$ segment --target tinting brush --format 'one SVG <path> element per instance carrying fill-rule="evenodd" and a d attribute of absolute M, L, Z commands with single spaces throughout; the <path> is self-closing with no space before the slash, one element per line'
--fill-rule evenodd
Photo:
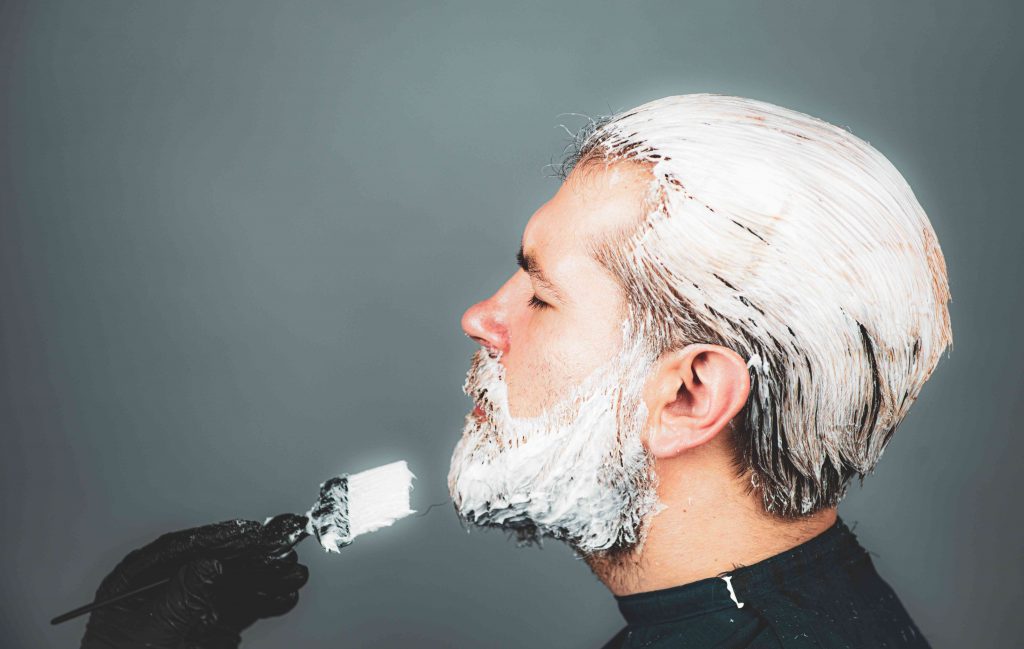
<path fill-rule="evenodd" d="M 342 474 L 322 483 L 318 500 L 306 515 L 308 519 L 305 531 L 299 530 L 289 538 L 288 550 L 308 535 L 314 535 L 326 551 L 335 552 L 348 545 L 358 536 L 375 531 L 415 512 L 410 507 L 413 474 L 409 470 L 405 461 L 399 461 L 351 475 Z M 50 624 L 58 624 L 168 583 L 171 578 L 164 578 L 108 599 L 87 604 L 52 619 Z"/>
<path fill-rule="evenodd" d="M 306 515 L 308 519 L 306 532 L 315 536 L 325 551 L 336 552 L 348 545 L 358 536 L 390 525 L 398 520 L 415 512 L 410 507 L 410 496 L 413 476 L 404 460 L 392 463 L 351 475 L 341 474 L 321 484 L 320 497 Z"/>

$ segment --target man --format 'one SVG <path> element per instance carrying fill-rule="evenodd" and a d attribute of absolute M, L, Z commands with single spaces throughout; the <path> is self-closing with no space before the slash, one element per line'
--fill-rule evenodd
<path fill-rule="evenodd" d="M 869 474 L 951 339 L 945 266 L 933 229 L 906 182 L 881 154 L 846 131 L 798 112 L 743 98 L 695 95 L 661 99 L 596 124 L 580 136 L 560 191 L 534 214 L 524 230 L 518 270 L 496 293 L 464 314 L 463 330 L 484 347 L 476 355 L 464 389 L 478 402 L 453 458 L 448 485 L 461 516 L 478 524 L 515 529 L 524 542 L 546 535 L 569 542 L 616 597 L 628 624 L 606 647 L 927 647 L 927 643 L 835 510 L 852 477 Z"/>
<path fill-rule="evenodd" d="M 870 473 L 951 339 L 945 266 L 933 229 L 906 182 L 881 154 L 846 131 L 799 113 L 758 101 L 713 95 L 667 97 L 593 124 L 582 132 L 564 166 L 562 188 L 530 218 L 523 234 L 518 271 L 495 293 L 463 314 L 463 329 L 480 345 L 463 388 L 476 402 L 452 457 L 448 484 L 459 516 L 473 523 L 513 530 L 524 544 L 545 536 L 570 543 L 617 598 L 627 624 L 605 647 L 925 647 L 929 645 L 835 510 L 852 478 Z M 139 563 L 173 577 L 168 586 L 91 619 L 84 646 L 132 646 L 132 637 L 165 647 L 186 636 L 193 646 L 235 646 L 239 631 L 258 617 L 286 612 L 306 577 L 283 540 L 301 522 L 278 516 L 273 525 L 206 526 L 135 552 L 105 581 L 98 599 L 136 586 Z"/>

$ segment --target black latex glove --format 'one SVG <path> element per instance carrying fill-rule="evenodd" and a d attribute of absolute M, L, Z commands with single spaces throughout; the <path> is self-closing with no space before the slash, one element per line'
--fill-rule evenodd
<path fill-rule="evenodd" d="M 308 569 L 298 561 L 292 546 L 305 535 L 306 517 L 283 513 L 264 524 L 254 521 L 234 520 L 165 534 L 144 547 L 129 553 L 103 581 L 96 593 L 96 600 L 103 600 L 168 577 L 168 583 L 92 612 L 81 645 L 82 649 L 122 649 L 141 647 L 160 649 L 191 649 L 236 648 L 241 641 L 240 632 L 258 619 L 285 614 L 297 604 L 299 590 L 308 580 Z"/>

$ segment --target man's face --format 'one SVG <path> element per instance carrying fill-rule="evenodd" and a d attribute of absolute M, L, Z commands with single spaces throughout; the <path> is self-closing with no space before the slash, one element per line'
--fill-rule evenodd
<path fill-rule="evenodd" d="M 624 329 L 626 306 L 623 292 L 605 269 L 592 258 L 587 244 L 638 219 L 641 200 L 651 176 L 632 167 L 595 168 L 571 175 L 554 197 L 533 215 L 526 227 L 519 256 L 520 267 L 493 296 L 469 308 L 462 318 L 463 330 L 484 347 L 475 356 L 464 388 L 478 406 L 466 419 L 463 435 L 453 455 L 449 484 L 458 512 L 473 523 L 516 529 L 524 540 L 544 535 L 562 538 L 584 552 L 631 546 L 640 539 L 640 527 L 656 503 L 649 457 L 642 444 L 647 412 L 642 399 L 643 380 L 650 365 L 632 333 Z"/>
<path fill-rule="evenodd" d="M 500 352 L 508 383 L 510 414 L 515 417 L 532 417 L 538 415 L 601 364 L 612 358 L 619 350 L 620 331 L 625 315 L 625 297 L 612 276 L 590 255 L 586 244 L 599 236 L 619 229 L 640 218 L 640 201 L 651 177 L 628 164 L 608 168 L 592 167 L 583 174 L 572 173 L 553 198 L 535 212 L 524 230 L 519 258 L 521 267 L 492 296 L 471 306 L 461 318 L 464 332 L 485 347 Z"/>

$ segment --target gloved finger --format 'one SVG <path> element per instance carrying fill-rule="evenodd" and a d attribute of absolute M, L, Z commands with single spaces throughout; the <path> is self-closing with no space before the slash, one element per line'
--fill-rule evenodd
<path fill-rule="evenodd" d="M 295 550 L 291 550 L 286 553 L 281 555 L 277 555 L 272 558 L 273 561 L 280 563 L 297 563 L 298 559 L 298 556 Z"/>
<path fill-rule="evenodd" d="M 228 625 L 217 623 L 194 631 L 185 637 L 184 647 L 199 649 L 238 649 L 241 643 L 241 635 L 235 628 Z"/>
<path fill-rule="evenodd" d="M 253 590 L 249 587 L 225 580 L 217 585 L 215 600 L 221 624 L 240 630 L 246 628 L 260 618 L 282 615 L 292 609 L 298 600 L 298 590 L 291 590 L 267 592 Z"/>
<path fill-rule="evenodd" d="M 215 559 L 201 559 L 182 565 L 175 574 L 163 595 L 155 604 L 152 615 L 161 621 L 163 627 L 173 631 L 177 637 L 183 637 L 216 623 L 218 618 L 214 600 L 214 584 L 223 576 L 223 565 Z"/>
<path fill-rule="evenodd" d="M 111 597 L 131 587 L 168 576 L 178 569 L 182 563 L 204 556 L 229 554 L 243 551 L 246 547 L 261 540 L 259 534 L 263 527 L 259 522 L 238 519 L 164 534 L 145 546 L 129 553 L 102 582 L 97 592 L 97 597 Z"/>
<path fill-rule="evenodd" d="M 292 592 L 275 595 L 260 596 L 254 599 L 254 604 L 253 611 L 260 618 L 266 618 L 280 616 L 285 614 L 292 610 L 297 604 L 299 599 L 299 593 L 294 591 Z"/>
<path fill-rule="evenodd" d="M 271 594 L 279 594 L 297 591 L 307 584 L 309 577 L 308 569 L 304 564 L 294 563 L 280 565 L 257 575 L 263 578 L 262 582 L 256 584 L 255 592 Z"/>
<path fill-rule="evenodd" d="M 281 559 L 258 559 L 254 558 L 225 562 L 225 573 L 224 588 L 239 592 L 244 591 L 269 594 L 278 594 L 300 590 L 308 581 L 308 567 L 297 562 L 297 554 L 291 551 Z"/>
<path fill-rule="evenodd" d="M 307 517 L 289 513 L 284 513 L 271 518 L 262 528 L 259 545 L 266 550 L 266 554 L 272 554 L 285 552 L 309 534 L 305 530 L 308 521 Z"/>

